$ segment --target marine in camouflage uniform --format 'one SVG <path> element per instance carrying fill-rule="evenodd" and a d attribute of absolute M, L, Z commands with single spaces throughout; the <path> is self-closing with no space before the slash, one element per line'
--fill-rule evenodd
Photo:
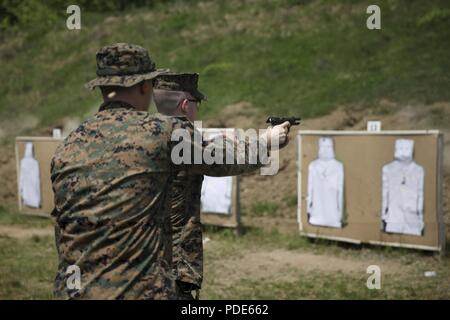
<path fill-rule="evenodd" d="M 203 244 L 202 240 L 203 236 L 200 216 L 201 196 L 201 192 L 203 180 L 203 175 L 191 175 L 186 169 L 178 173 L 174 180 L 173 187 L 171 205 L 172 208 L 171 217 L 173 237 L 173 267 L 177 283 L 178 295 L 179 299 L 193 299 L 191 292 L 196 289 L 198 296 L 198 291 L 201 287 L 203 276 Z M 198 89 L 198 74 L 192 73 L 171 73 L 159 76 L 156 81 L 154 94 L 155 98 L 155 103 L 158 111 L 163 112 L 164 108 L 159 109 L 159 101 L 165 97 L 158 97 L 158 93 L 162 90 L 167 91 L 184 92 L 189 94 L 195 99 L 197 104 L 206 98 Z M 172 110 L 179 110 L 179 105 L 175 105 Z M 176 103 L 180 103 L 179 98 Z"/>
<path fill-rule="evenodd" d="M 171 204 L 172 211 L 171 218 L 173 237 L 173 267 L 177 284 L 177 295 L 179 299 L 193 299 L 191 291 L 201 289 L 203 278 L 203 237 L 202 226 L 200 218 L 200 205 L 201 191 L 203 180 L 203 175 L 193 175 L 188 173 L 188 171 L 181 171 L 174 179 L 173 190 Z"/>
<path fill-rule="evenodd" d="M 55 283 L 55 297 L 65 299 L 75 298 L 84 299 L 177 299 L 176 288 L 172 267 L 172 233 L 170 216 L 173 185 L 173 179 L 181 169 L 193 174 L 220 176 L 228 176 L 259 169 L 260 164 L 248 164 L 248 151 L 246 155 L 247 164 L 239 165 L 173 164 L 170 153 L 179 142 L 171 140 L 172 132 L 179 128 L 187 130 L 192 138 L 194 129 L 191 123 L 182 118 L 152 115 L 124 101 L 106 100 L 95 115 L 85 121 L 58 146 L 51 163 L 51 176 L 55 207 L 53 214 L 56 220 L 55 235 L 59 262 Z M 97 54 L 97 78 L 89 83 L 87 87 L 106 86 L 131 87 L 160 75 L 144 47 L 121 43 L 102 48 Z M 79 266 L 81 274 L 81 288 L 68 288 L 67 283 L 72 274 L 65 274 L 71 265 Z M 190 144 L 192 154 L 203 151 L 206 146 L 191 139 Z M 223 150 L 224 160 L 227 153 Z"/>

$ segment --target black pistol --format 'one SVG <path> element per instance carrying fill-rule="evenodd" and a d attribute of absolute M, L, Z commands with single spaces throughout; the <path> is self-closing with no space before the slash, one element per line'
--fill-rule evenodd
<path fill-rule="evenodd" d="M 287 121 L 289 122 L 291 126 L 294 125 L 299 125 L 301 120 L 301 118 L 297 117 L 275 117 L 271 116 L 267 119 L 266 123 L 270 123 L 273 126 L 275 126 L 283 123 Z"/>

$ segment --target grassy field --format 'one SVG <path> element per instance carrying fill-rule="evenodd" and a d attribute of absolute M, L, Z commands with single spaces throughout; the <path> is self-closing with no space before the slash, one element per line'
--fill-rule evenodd
<path fill-rule="evenodd" d="M 22 32 L 6 38 L 0 46 L 0 57 L 5 77 L 0 88 L 0 118 L 4 121 L 21 116 L 22 120 L 30 118 L 34 126 L 54 125 L 64 117 L 84 115 L 99 103 L 99 96 L 86 90 L 82 85 L 95 76 L 94 54 L 99 47 L 114 42 L 125 41 L 141 44 L 148 49 L 159 67 L 185 71 L 195 71 L 201 73 L 201 87 L 210 98 L 201 112 L 203 117 L 211 117 L 227 105 L 246 100 L 263 113 L 294 114 L 306 117 L 322 115 L 338 106 L 373 107 L 381 98 L 404 104 L 425 104 L 450 100 L 449 83 L 450 9 L 446 0 L 420 1 L 378 1 L 382 11 L 382 31 L 371 31 L 366 28 L 366 1 L 253 0 L 249 1 L 173 1 L 148 10 L 141 9 L 108 16 L 82 12 L 82 29 L 78 31 L 67 30 L 63 19 L 46 33 Z"/>
<path fill-rule="evenodd" d="M 207 235 L 212 238 L 210 246 L 206 248 L 206 256 L 204 297 L 215 299 L 423 299 L 450 299 L 450 274 L 448 270 L 450 263 L 449 257 L 440 258 L 430 253 L 375 247 L 347 245 L 321 240 L 311 240 L 292 234 L 283 234 L 276 231 L 268 232 L 255 229 L 248 231 L 243 237 L 238 238 L 225 230 Z M 368 290 L 366 284 L 368 276 L 366 270 L 369 265 L 377 265 L 382 269 L 381 290 Z M 423 273 L 429 269 L 438 272 L 435 278 L 426 278 Z"/>
<path fill-rule="evenodd" d="M 229 230 L 208 227 L 204 235 L 210 239 L 205 245 L 205 278 L 201 299 L 450 299 L 450 258 L 438 256 L 430 253 L 408 250 L 362 246 L 344 245 L 326 241 L 312 241 L 293 234 L 281 233 L 277 231 L 265 232 L 257 228 L 246 228 L 244 234 L 239 237 Z M 53 280 L 57 266 L 57 259 L 53 235 L 30 235 L 37 226 L 50 232 L 52 223 L 48 220 L 15 214 L 2 211 L 0 217 L 2 227 L 9 225 L 31 231 L 29 236 L 17 237 L 0 236 L 0 299 L 51 299 Z M 370 290 L 365 286 L 368 276 L 366 272 L 367 266 L 377 264 L 382 270 L 381 290 Z M 424 271 L 436 271 L 436 277 L 428 278 L 424 276 Z"/>
<path fill-rule="evenodd" d="M 24 239 L 13 239 L 5 237 L 0 237 L 0 255 L 1 259 L 0 268 L 0 299 L 52 299 L 52 286 L 57 264 L 54 240 L 52 236 L 42 237 L 36 236 Z"/>

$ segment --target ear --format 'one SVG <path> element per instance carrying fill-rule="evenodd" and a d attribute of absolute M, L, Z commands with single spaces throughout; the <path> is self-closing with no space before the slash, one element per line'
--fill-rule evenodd
<path fill-rule="evenodd" d="M 140 86 L 140 93 L 142 94 L 146 94 L 152 91 L 152 86 L 151 81 L 143 81 Z"/>
<path fill-rule="evenodd" d="M 187 99 L 183 99 L 180 104 L 181 109 L 184 114 L 187 114 L 188 112 L 188 101 Z"/>

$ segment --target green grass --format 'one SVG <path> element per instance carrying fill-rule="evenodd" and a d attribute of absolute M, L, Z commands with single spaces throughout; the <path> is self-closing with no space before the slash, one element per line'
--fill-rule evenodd
<path fill-rule="evenodd" d="M 49 218 L 42 217 L 24 214 L 16 212 L 0 207 L 0 225 L 11 225 L 27 227 L 41 228 L 54 226 L 52 220 Z"/>
<path fill-rule="evenodd" d="M 200 86 L 210 99 L 201 112 L 203 117 L 214 117 L 224 106 L 241 101 L 249 101 L 262 113 L 290 114 L 306 117 L 322 115 L 340 105 L 358 107 L 375 106 L 378 100 L 384 98 L 400 104 L 424 104 L 450 100 L 449 79 L 450 23 L 448 17 L 448 4 L 445 0 L 423 1 L 378 1 L 382 11 L 382 30 L 370 31 L 365 26 L 367 2 L 361 1 L 286 1 L 257 0 L 252 2 L 230 1 L 177 1 L 119 13 L 111 17 L 82 11 L 82 29 L 76 32 L 65 29 L 63 21 L 45 34 L 21 33 L 5 39 L 0 49 L 3 73 L 8 75 L 0 88 L 0 116 L 3 121 L 25 115 L 36 116 L 42 126 L 56 125 L 66 116 L 85 116 L 100 100 L 98 93 L 90 93 L 82 86 L 95 75 L 95 52 L 99 47 L 113 42 L 126 41 L 140 44 L 148 48 L 157 65 L 183 71 L 198 71 L 201 75 Z"/>
<path fill-rule="evenodd" d="M 430 111 L 430 124 L 434 127 L 441 128 L 447 128 L 450 122 L 450 114 L 438 109 L 433 109 L 431 110 Z"/>
<path fill-rule="evenodd" d="M 268 249 L 274 249 L 278 248 L 290 250 L 307 250 L 319 254 L 327 254 L 338 255 L 342 252 L 351 257 L 357 257 L 368 252 L 394 259 L 414 260 L 438 255 L 432 252 L 416 250 L 404 248 L 398 248 L 386 246 L 378 246 L 365 244 L 361 245 L 334 241 L 325 239 L 301 237 L 298 233 L 282 232 L 275 228 L 270 231 L 265 231 L 260 228 L 243 226 L 240 237 L 232 229 L 213 226 L 205 226 L 205 235 L 227 245 L 212 253 L 219 255 L 228 254 L 238 248 L 243 248 L 250 249 L 254 246 L 261 247 Z M 443 260 L 450 262 L 450 256 L 444 256 Z M 447 244 L 447 251 L 450 251 L 450 246 Z M 230 251 L 223 252 L 219 250 L 221 249 Z"/>
<path fill-rule="evenodd" d="M 344 244 L 326 240 L 312 240 L 293 234 L 281 233 L 277 231 L 267 232 L 254 228 L 244 229 L 244 236 L 238 237 L 228 229 L 208 228 L 206 232 L 211 241 L 206 247 L 205 258 L 206 268 L 209 273 L 205 275 L 205 283 L 201 298 L 208 299 L 391 299 L 450 299 L 450 293 L 450 261 L 449 257 L 438 258 L 435 254 L 413 250 L 373 246 L 360 246 L 349 244 Z M 294 275 L 291 280 L 280 280 L 277 274 L 256 279 L 244 273 L 245 269 L 244 263 L 248 253 L 259 251 L 269 252 L 282 249 L 290 250 L 294 253 L 313 253 L 314 255 L 335 257 L 357 261 L 371 261 L 394 262 L 405 267 L 405 272 L 384 274 L 382 266 L 381 290 L 369 290 L 366 286 L 368 275 L 365 269 L 354 272 L 345 271 L 329 272 L 317 270 L 307 272 L 297 269 L 295 265 L 289 265 L 284 271 Z M 225 285 L 220 280 L 223 276 L 222 269 L 228 259 L 232 258 L 243 263 L 236 272 L 242 273 L 241 277 Z M 423 276 L 424 270 L 433 270 L 437 272 L 437 277 L 427 278 Z"/>
<path fill-rule="evenodd" d="M 5 238 L 0 238 L 0 299 L 52 299 L 53 281 L 56 274 L 57 259 L 54 241 L 53 237 L 40 237 L 34 236 L 33 238 L 20 240 Z"/>
<path fill-rule="evenodd" d="M 349 277 L 341 274 L 331 275 L 318 272 L 314 272 L 307 275 L 299 275 L 298 280 L 290 282 L 277 281 L 275 282 L 265 278 L 264 281 L 259 281 L 243 279 L 239 288 L 229 288 L 224 293 L 216 295 L 212 293 L 211 299 L 269 299 L 273 300 L 316 299 L 355 299 L 372 299 L 380 297 L 380 292 L 376 290 L 368 290 L 365 286 L 365 278 Z"/>
<path fill-rule="evenodd" d="M 297 195 L 295 194 L 290 194 L 292 195 L 285 196 L 283 200 L 283 204 L 284 202 L 289 208 L 293 208 L 297 206 Z"/>
<path fill-rule="evenodd" d="M 251 216 L 277 216 L 277 211 L 279 207 L 279 205 L 273 202 L 267 201 L 259 201 L 253 203 L 250 208 Z"/>
<path fill-rule="evenodd" d="M 230 229 L 207 228 L 206 234 L 211 240 L 205 247 L 205 283 L 201 295 L 201 299 L 436 299 L 449 298 L 450 259 L 446 257 L 439 259 L 422 252 L 410 250 L 392 250 L 388 248 L 373 247 L 347 246 L 328 241 L 312 241 L 294 234 L 286 234 L 275 231 L 267 232 L 254 228 L 246 228 L 243 235 L 238 237 Z M 259 280 L 247 274 L 244 266 L 238 267 L 234 271 L 238 282 L 225 287 L 217 281 L 224 278 L 222 269 L 228 259 L 234 257 L 240 261 L 245 262 L 247 252 L 269 252 L 282 249 L 291 250 L 293 254 L 307 252 L 317 255 L 345 258 L 373 259 L 375 257 L 381 257 L 382 261 L 396 261 L 405 265 L 414 272 L 382 276 L 382 290 L 367 290 L 366 285 L 367 275 L 364 269 L 357 273 L 341 272 L 328 272 L 318 271 L 304 272 L 297 270 L 295 266 L 288 266 L 287 271 L 295 276 L 290 280 L 275 280 L 267 276 Z M 33 237 L 21 240 L 0 237 L 0 299 L 51 299 L 54 278 L 57 265 L 57 258 L 53 237 Z M 436 270 L 438 275 L 434 278 L 423 278 L 423 270 Z"/>
<path fill-rule="evenodd" d="M 304 237 L 299 237 L 297 234 L 283 233 L 274 228 L 272 231 L 268 232 L 259 228 L 243 226 L 242 229 L 242 235 L 238 236 L 230 229 L 211 226 L 205 226 L 205 232 L 206 236 L 211 237 L 222 243 L 227 243 L 227 245 L 219 248 L 207 254 L 213 255 L 213 258 L 218 258 L 221 256 L 231 255 L 243 248 L 249 248 L 256 244 L 261 247 L 269 249 L 280 248 L 284 248 L 290 250 L 298 249 L 315 248 L 315 244 L 311 240 Z"/>
<path fill-rule="evenodd" d="M 411 287 L 408 283 L 408 277 L 402 278 L 400 282 L 394 277 L 390 277 L 382 278 L 380 290 L 374 289 L 370 290 L 366 287 L 366 283 L 368 275 L 362 273 L 358 275 L 350 276 L 340 272 L 333 274 L 321 272 L 311 272 L 307 274 L 299 274 L 297 280 L 293 281 L 272 281 L 269 279 L 258 280 L 242 279 L 238 287 L 230 287 L 222 291 L 218 294 L 212 291 L 208 291 L 208 298 L 213 299 L 261 299 L 284 300 L 307 299 L 347 299 L 345 300 L 363 299 L 449 299 L 449 294 L 439 283 L 442 279 L 425 279 Z"/>

